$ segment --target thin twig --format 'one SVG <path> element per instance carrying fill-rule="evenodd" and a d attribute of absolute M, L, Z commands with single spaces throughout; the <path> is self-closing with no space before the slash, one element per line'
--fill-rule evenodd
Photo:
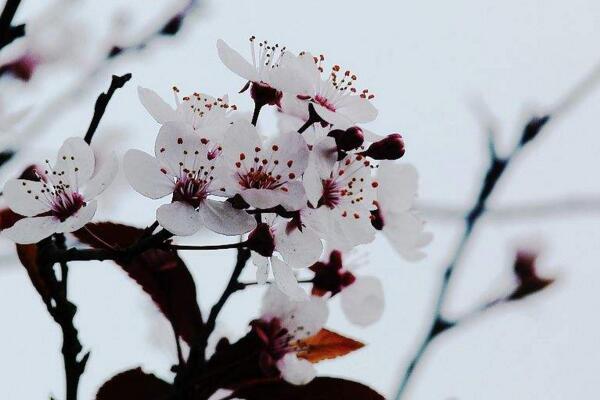
<path fill-rule="evenodd" d="M 98 97 L 95 104 L 93 116 L 88 129 L 85 135 L 84 139 L 89 145 L 105 112 L 107 106 L 109 102 L 116 90 L 123 87 L 126 82 L 130 80 L 132 76 L 130 72 L 121 76 L 113 75 L 109 89 L 105 92 L 101 93 Z"/>
<path fill-rule="evenodd" d="M 444 269 L 442 281 L 435 302 L 432 322 L 430 327 L 408 365 L 405 373 L 400 382 L 399 388 L 395 397 L 398 400 L 402 398 L 415 369 L 431 342 L 441 333 L 454 325 L 445 319 L 442 313 L 451 279 L 458 264 L 461 260 L 465 250 L 472 236 L 473 231 L 486 209 L 487 202 L 507 168 L 525 146 L 538 136 L 543 127 L 550 121 L 551 116 L 563 116 L 566 109 L 572 107 L 574 103 L 581 101 L 585 94 L 589 93 L 592 86 L 597 85 L 600 78 L 600 64 L 594 68 L 590 74 L 573 88 L 552 110 L 555 114 L 548 113 L 540 117 L 532 117 L 522 131 L 518 142 L 508 156 L 504 158 L 499 158 L 495 151 L 495 143 L 489 144 L 490 163 L 488 167 L 477 198 L 472 207 L 464 216 L 464 226 L 463 233 L 450 261 Z M 489 134 L 489 138 L 493 139 L 493 134 Z"/>
<path fill-rule="evenodd" d="M 219 250 L 226 249 L 241 248 L 246 246 L 248 242 L 244 241 L 244 242 L 233 243 L 217 245 L 187 245 L 165 244 L 163 247 L 174 250 L 197 250 L 201 251 L 208 250 Z"/>
<path fill-rule="evenodd" d="M 16 39 L 25 35 L 25 25 L 21 24 L 13 27 L 12 22 L 19 6 L 22 0 L 7 0 L 0 16 L 0 49 L 6 46 Z"/>

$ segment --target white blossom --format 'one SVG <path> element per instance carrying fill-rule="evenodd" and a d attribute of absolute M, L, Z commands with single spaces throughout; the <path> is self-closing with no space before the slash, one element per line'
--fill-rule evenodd
<path fill-rule="evenodd" d="M 94 155 L 89 145 L 82 139 L 73 137 L 66 140 L 59 150 L 56 162 L 53 167 L 47 159 L 45 163 L 45 170 L 38 173 L 40 181 L 17 179 L 10 180 L 5 184 L 3 193 L 9 207 L 15 212 L 26 217 L 18 222 L 12 227 L 3 231 L 2 234 L 18 243 L 24 244 L 37 242 L 55 233 L 72 232 L 81 228 L 93 218 L 97 205 L 95 198 L 105 190 L 115 177 L 118 167 L 117 159 L 114 155 L 93 174 L 96 168 Z"/>
<path fill-rule="evenodd" d="M 193 132 L 189 125 L 179 122 L 167 122 L 160 129 L 155 146 L 155 157 L 138 150 L 129 150 L 124 157 L 124 172 L 132 187 L 141 194 L 152 199 L 173 195 L 172 202 L 159 207 L 156 213 L 157 221 L 166 229 L 176 235 L 192 235 L 204 226 L 218 233 L 229 235 L 235 235 L 250 231 L 255 225 L 254 219 L 243 211 L 234 209 L 229 202 L 213 199 L 214 196 L 223 196 L 224 192 L 222 184 L 216 176 L 215 166 L 223 148 Z"/>

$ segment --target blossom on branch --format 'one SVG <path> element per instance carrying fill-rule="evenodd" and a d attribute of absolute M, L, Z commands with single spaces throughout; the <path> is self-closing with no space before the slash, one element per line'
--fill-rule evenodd
<path fill-rule="evenodd" d="M 243 211 L 233 208 L 229 202 L 216 200 L 214 196 L 223 196 L 223 183 L 216 175 L 215 166 L 222 152 L 222 147 L 194 132 L 189 125 L 179 122 L 167 122 L 161 127 L 155 143 L 155 157 L 138 150 L 129 150 L 124 156 L 124 172 L 129 182 L 136 191 L 145 196 L 155 200 L 172 194 L 172 202 L 159 207 L 156 213 L 157 221 L 172 234 L 184 236 L 191 235 L 204 226 L 218 233 L 232 235 L 248 232 L 256 225 L 253 218 Z"/>
<path fill-rule="evenodd" d="M 57 160 L 53 167 L 47 159 L 43 171 L 37 171 L 37 181 L 21 179 L 12 179 L 5 184 L 3 193 L 9 207 L 16 213 L 28 217 L 18 221 L 14 226 L 3 231 L 1 234 L 20 244 L 35 243 L 55 233 L 72 232 L 79 229 L 92 220 L 97 206 L 95 198 L 102 193 L 115 177 L 118 167 L 118 163 L 114 154 L 104 165 L 96 166 L 94 154 L 89 145 L 82 139 L 73 137 L 66 140 L 59 150 Z"/>

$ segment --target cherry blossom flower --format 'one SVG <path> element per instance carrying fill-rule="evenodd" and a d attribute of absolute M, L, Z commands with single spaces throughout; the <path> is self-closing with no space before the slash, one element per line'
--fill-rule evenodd
<path fill-rule="evenodd" d="M 339 65 L 334 65 L 327 77 L 323 78 L 323 56 L 315 57 L 309 53 L 302 53 L 294 60 L 293 64 L 297 65 L 296 70 L 301 71 L 297 80 L 302 87 L 301 91 L 294 93 L 298 99 L 303 100 L 310 103 L 320 118 L 326 122 L 340 128 L 344 129 L 357 123 L 364 123 L 373 121 L 377 116 L 377 109 L 370 103 L 374 96 L 366 89 L 359 93 L 354 86 L 357 78 L 350 70 L 342 71 Z M 306 110 L 304 120 L 308 120 L 308 107 Z"/>
<path fill-rule="evenodd" d="M 215 166 L 222 151 L 222 146 L 215 146 L 208 140 L 193 132 L 189 125 L 179 122 L 167 122 L 160 129 L 155 146 L 155 157 L 138 150 L 129 150 L 124 156 L 124 172 L 131 186 L 141 194 L 152 199 L 157 199 L 173 194 L 173 201 L 159 207 L 156 213 L 157 221 L 171 233 L 182 236 L 191 235 L 204 226 L 218 233 L 232 235 L 248 232 L 256 225 L 253 218 L 243 211 L 234 209 L 229 202 L 219 201 L 208 197 L 215 195 L 222 196 L 222 185 L 215 176 Z"/>
<path fill-rule="evenodd" d="M 81 228 L 93 219 L 97 206 L 96 197 L 103 192 L 115 177 L 118 165 L 115 155 L 95 172 L 95 158 L 90 146 L 82 139 L 74 137 L 66 140 L 59 150 L 57 160 L 53 167 L 47 159 L 44 172 L 38 171 L 38 181 L 19 179 L 12 179 L 5 184 L 3 192 L 8 205 L 13 211 L 26 217 L 20 220 L 12 227 L 3 231 L 1 234 L 21 244 L 35 243 L 55 233 L 72 232 Z"/>
<path fill-rule="evenodd" d="M 269 216 L 263 218 L 268 219 L 267 223 L 263 222 L 249 235 L 248 246 L 253 251 L 251 256 L 253 264 L 258 268 L 256 276 L 258 284 L 265 284 L 272 269 L 276 286 L 288 296 L 296 300 L 303 300 L 307 298 L 307 293 L 299 286 L 293 269 L 308 268 L 320 258 L 323 250 L 323 245 L 317 233 L 311 230 L 301 230 L 294 226 L 294 221 L 278 217 Z"/>
<path fill-rule="evenodd" d="M 300 180 L 307 166 L 309 153 L 308 147 L 302 136 L 295 132 L 282 133 L 268 141 L 263 141 L 253 125 L 245 121 L 239 121 L 226 131 L 223 142 L 222 162 L 219 166 L 220 176 L 225 186 L 225 192 L 231 196 L 239 194 L 247 204 L 258 209 L 268 209 L 279 205 L 289 211 L 298 210 L 306 205 L 305 190 Z"/>
<path fill-rule="evenodd" d="M 360 326 L 368 326 L 378 321 L 383 313 L 385 302 L 382 283 L 376 277 L 356 275 L 350 268 L 343 265 L 341 252 L 335 250 L 330 253 L 328 262 L 317 262 L 310 268 L 314 273 L 312 294 L 318 296 L 330 295 L 331 297 L 340 294 L 342 309 L 350 322 Z"/>
<path fill-rule="evenodd" d="M 421 250 L 433 239 L 432 234 L 424 231 L 425 223 L 412 208 L 418 190 L 418 175 L 416 169 L 411 165 L 394 163 L 385 161 L 380 164 L 377 175 L 378 180 L 376 210 L 373 210 L 372 221 L 373 225 L 376 229 L 381 230 L 396 251 L 406 260 L 415 261 L 422 259 L 426 254 Z"/>
<path fill-rule="evenodd" d="M 325 299 L 313 296 L 307 301 L 296 301 L 292 300 L 275 287 L 271 286 L 264 295 L 260 319 L 253 321 L 252 328 L 264 344 L 260 356 L 260 367 L 267 376 L 280 376 L 290 384 L 301 385 L 309 382 L 317 375 L 312 362 L 299 358 L 297 353 L 302 350 L 300 341 L 318 333 L 325 323 L 328 317 L 328 311 Z"/>
<path fill-rule="evenodd" d="M 229 104 L 227 95 L 218 98 L 202 93 L 194 93 L 189 96 L 184 96 L 181 100 L 179 97 L 179 89 L 173 86 L 173 91 L 176 105 L 174 109 L 153 90 L 141 87 L 138 87 L 138 94 L 140 101 L 153 118 L 160 124 L 179 121 L 190 125 L 195 132 L 203 137 L 215 140 L 220 139 L 226 130 L 234 120 L 234 113 L 238 108 L 234 105 Z"/>
<path fill-rule="evenodd" d="M 286 47 L 281 47 L 277 44 L 272 45 L 265 41 L 256 43 L 256 39 L 253 35 L 250 39 L 250 47 L 252 59 L 252 64 L 220 38 L 217 42 L 218 55 L 225 66 L 233 72 L 249 82 L 243 90 L 250 87 L 251 95 L 257 105 L 279 105 L 283 92 L 288 90 L 293 92 L 301 90 L 298 79 L 297 63 L 291 61 L 296 57 L 286 51 Z"/>
<path fill-rule="evenodd" d="M 374 208 L 374 202 L 376 198 L 378 182 L 374 180 L 371 174 L 372 162 L 360 154 L 347 154 L 338 160 L 338 151 L 334 138 L 326 138 L 313 147 L 311 154 L 311 161 L 304 177 L 304 184 L 308 200 L 314 208 L 302 210 L 302 222 L 322 235 L 330 247 L 346 251 L 357 245 L 371 242 L 375 236 L 375 230 L 371 224 L 371 212 Z"/>

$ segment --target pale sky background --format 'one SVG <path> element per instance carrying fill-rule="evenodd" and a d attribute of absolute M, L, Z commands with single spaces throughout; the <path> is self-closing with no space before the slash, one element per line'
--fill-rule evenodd
<path fill-rule="evenodd" d="M 310 50 L 357 72 L 360 85 L 375 93 L 379 119 L 369 127 L 381 133 L 402 132 L 408 146 L 404 161 L 414 163 L 420 172 L 421 202 L 465 209 L 472 202 L 486 161 L 483 132 L 470 104 L 482 98 L 498 119 L 500 151 L 508 151 L 530 111 L 553 105 L 600 61 L 600 3 L 592 0 L 530 0 L 380 1 L 332 0 L 274 1 L 215 0 L 204 3 L 176 39 L 160 39 L 144 52 L 128 54 L 105 68 L 73 102 L 65 105 L 40 127 L 22 134 L 27 143 L 17 158 L 2 171 L 1 182 L 28 163 L 55 153 L 64 138 L 86 132 L 96 95 L 107 88 L 111 73 L 133 72 L 133 78 L 112 100 L 94 142 L 104 151 L 135 147 L 150 151 L 158 126 L 137 101 L 136 85 L 153 88 L 170 100 L 170 87 L 175 83 L 185 92 L 202 91 L 216 95 L 227 93 L 243 108 L 250 105 L 247 97 L 235 94 L 244 83 L 219 63 L 214 44 L 219 37 L 245 52 L 249 35 L 280 42 L 295 50 Z M 517 219 L 483 219 L 457 273 L 445 314 L 456 318 L 501 293 L 512 285 L 511 264 L 516 247 L 532 242 L 541 244 L 540 273 L 558 277 L 558 283 L 546 292 L 517 303 L 505 305 L 443 336 L 431 346 L 405 398 L 413 400 L 450 399 L 470 400 L 593 399 L 600 397 L 600 385 L 597 376 L 600 360 L 598 311 L 600 212 L 569 210 L 561 214 Z M 359 272 L 382 278 L 388 305 L 380 323 L 364 329 L 348 324 L 336 300 L 332 302 L 328 327 L 369 344 L 350 356 L 318 364 L 319 374 L 344 377 L 364 382 L 390 397 L 431 316 L 431 305 L 443 266 L 458 238 L 460 221 L 431 219 L 428 226 L 436 235 L 425 260 L 412 265 L 399 258 L 382 238 L 358 251 L 369 259 Z M 70 278 L 70 298 L 80 307 L 76 319 L 82 344 L 93 352 L 80 386 L 80 399 L 92 399 L 99 385 L 115 373 L 138 365 L 167 379 L 176 355 L 165 323 L 143 291 L 112 263 L 72 263 Z M 543 137 L 526 149 L 508 171 L 491 203 L 498 207 L 600 195 L 597 173 L 600 163 L 600 86 L 565 116 L 546 127 Z M 0 241 L 0 399 L 47 399 L 51 394 L 62 400 L 64 391 L 60 333 L 13 254 L 11 244 Z M 77 66 L 42 69 L 29 86 L 0 85 L 9 98 L 33 106 L 33 116 L 95 62 L 96 49 L 114 27 L 109 18 L 118 12 L 127 24 L 121 36 L 128 40 L 158 18 L 170 2 L 85 2 L 73 16 L 86 28 L 82 33 L 90 58 Z M 233 264 L 233 252 L 184 255 L 197 283 L 200 304 L 205 315 L 220 293 Z M 148 201 L 127 187 L 122 178 L 102 200 L 98 217 L 146 226 L 159 202 Z M 221 315 L 219 331 L 235 336 L 243 334 L 248 321 L 257 315 L 262 287 L 234 295 Z M 25 0 L 17 19 L 26 21 L 40 6 Z M 218 240 L 199 234 L 196 243 Z M 249 266 L 244 277 L 251 280 L 255 270 Z M 264 128 L 273 129 L 273 121 L 265 119 Z"/>

